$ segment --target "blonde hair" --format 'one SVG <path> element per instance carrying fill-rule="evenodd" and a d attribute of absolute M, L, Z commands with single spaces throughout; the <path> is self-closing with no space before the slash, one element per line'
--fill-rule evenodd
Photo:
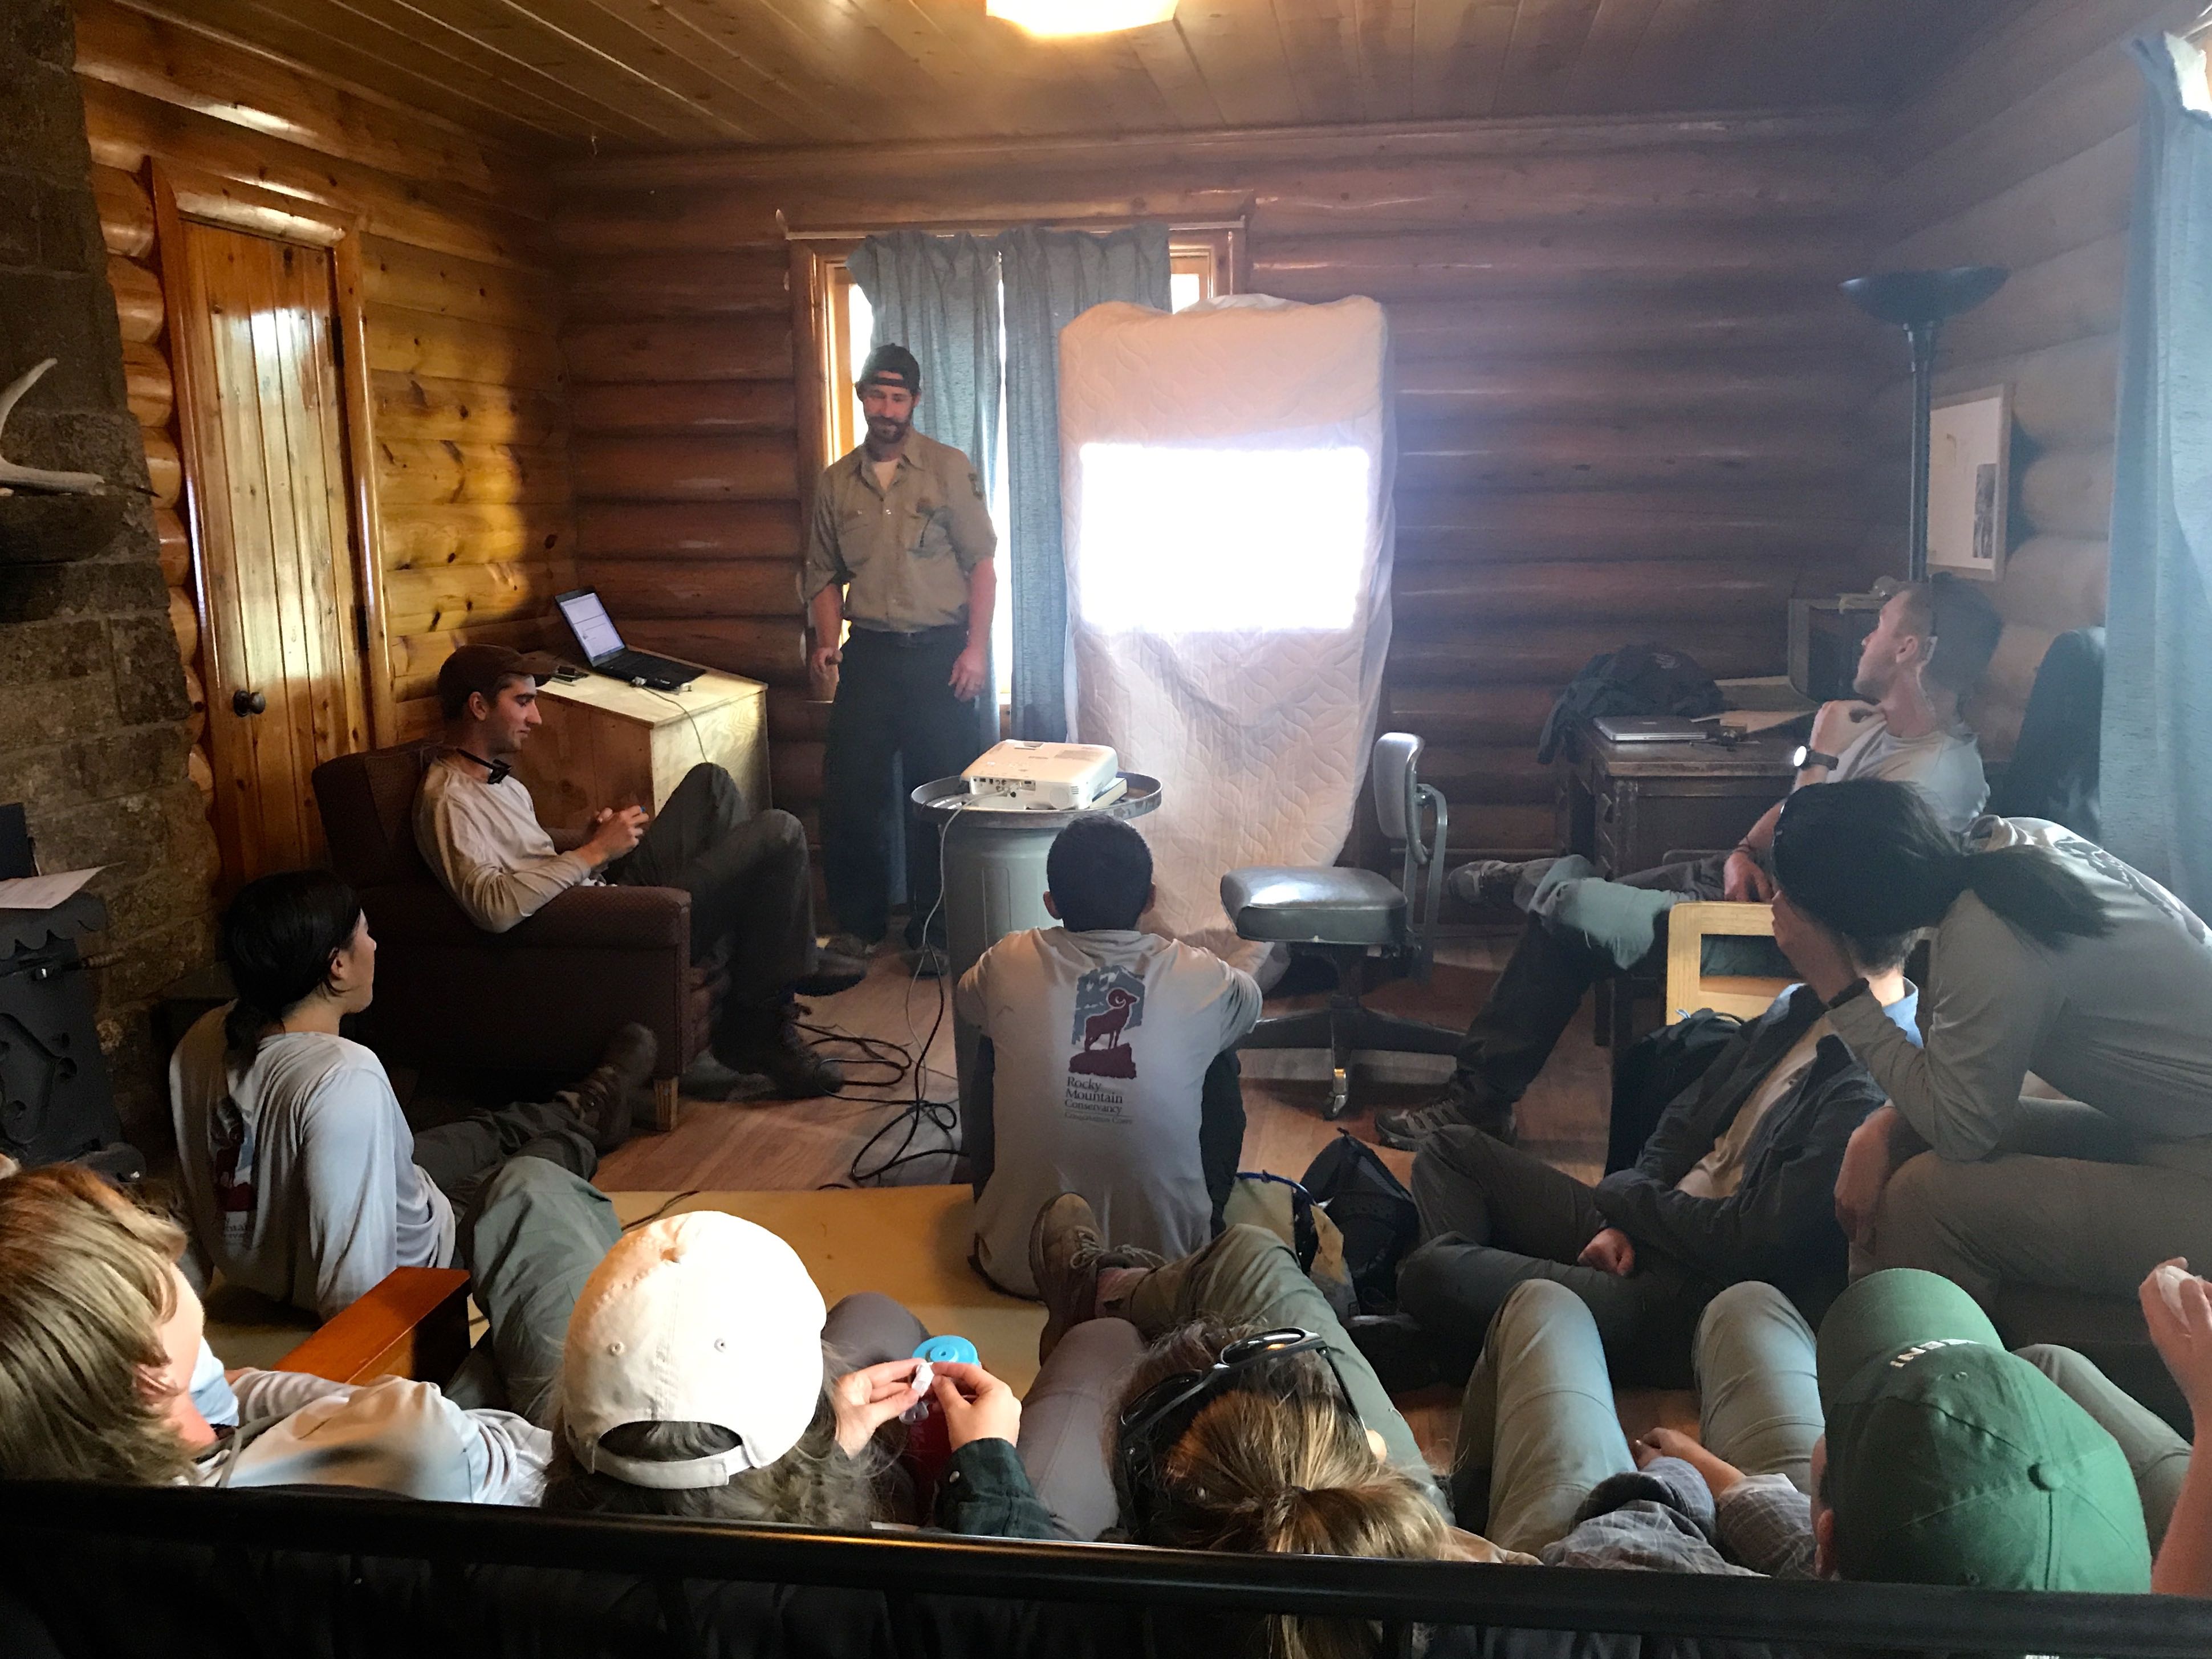
<path fill-rule="evenodd" d="M 1136 1541 L 1161 1546 L 1237 1552 L 1432 1559 L 1445 1554 L 1447 1523 L 1412 1480 L 1376 1456 L 1363 1424 L 1346 1401 L 1324 1357 L 1307 1352 L 1251 1367 L 1201 1409 L 1159 1461 L 1159 1491 L 1150 1522 Z M 1364 1659 L 1380 1651 L 1380 1632 L 1372 1624 L 1275 1616 L 1266 1622 L 1263 1651 L 1272 1659 Z M 1168 1374 L 1205 1368 L 1242 1330 L 1196 1325 L 1164 1338 L 1136 1368 L 1124 1393 L 1124 1403 Z"/>
<path fill-rule="evenodd" d="M 191 1464 L 191 1452 L 143 1388 L 143 1376 L 167 1363 L 159 1328 L 177 1310 L 171 1267 L 185 1241 L 175 1224 L 137 1206 L 80 1165 L 46 1166 L 0 1179 L 0 1478 L 87 1480 L 162 1485 L 183 1475 Z"/>

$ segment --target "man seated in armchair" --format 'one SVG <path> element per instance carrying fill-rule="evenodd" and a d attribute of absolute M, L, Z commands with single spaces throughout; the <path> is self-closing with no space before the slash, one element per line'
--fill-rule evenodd
<path fill-rule="evenodd" d="M 570 887 L 590 883 L 682 888 L 690 895 L 693 960 L 720 962 L 729 981 L 712 1036 L 714 1057 L 732 1071 L 766 1075 L 781 1097 L 804 1098 L 838 1092 L 842 1073 L 799 1036 L 793 992 L 826 995 L 859 982 L 864 964 L 817 950 L 807 844 L 799 821 L 783 811 L 750 811 L 735 781 L 722 767 L 703 762 L 687 774 L 656 817 L 637 805 L 602 807 L 586 830 L 556 837 L 539 824 L 528 789 L 512 773 L 514 760 L 539 721 L 537 684 L 555 668 L 552 659 L 491 645 L 467 645 L 448 657 L 437 678 L 445 750 L 426 772 L 415 809 L 415 832 L 426 862 L 471 921 L 490 933 L 506 933 Z"/>

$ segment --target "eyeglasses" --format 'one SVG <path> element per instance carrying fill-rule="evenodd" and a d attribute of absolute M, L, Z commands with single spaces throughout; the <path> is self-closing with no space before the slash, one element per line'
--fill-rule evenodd
<path fill-rule="evenodd" d="M 1118 1421 L 1117 1453 L 1133 1512 L 1128 1519 L 1140 1535 L 1158 1507 L 1159 1454 L 1178 1438 L 1205 1404 L 1227 1392 L 1238 1374 L 1257 1365 L 1304 1353 L 1319 1352 L 1326 1363 L 1345 1408 L 1357 1421 L 1359 1414 L 1323 1336 L 1299 1328 L 1281 1328 L 1237 1338 L 1221 1348 L 1215 1364 L 1205 1370 L 1175 1373 L 1148 1388 L 1122 1407 Z"/>

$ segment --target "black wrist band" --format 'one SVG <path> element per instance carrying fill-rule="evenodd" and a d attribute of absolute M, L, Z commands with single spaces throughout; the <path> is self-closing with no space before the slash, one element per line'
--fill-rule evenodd
<path fill-rule="evenodd" d="M 1870 983 L 1862 975 L 1854 981 L 1825 1004 L 1826 1010 L 1832 1012 L 1860 995 L 1872 996 Z"/>

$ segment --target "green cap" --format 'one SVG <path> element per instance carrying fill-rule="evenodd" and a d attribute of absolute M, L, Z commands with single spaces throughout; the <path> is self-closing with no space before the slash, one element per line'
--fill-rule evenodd
<path fill-rule="evenodd" d="M 1915 1269 L 1879 1272 L 1853 1285 L 1830 1310 L 1818 1336 L 1818 1380 L 1827 1422 L 1826 1496 L 1834 1512 L 1838 1565 L 1844 1578 L 2014 1589 L 2118 1592 L 2148 1591 L 2151 1561 L 2141 1501 L 2125 1457 L 2111 1435 L 2035 1366 L 2006 1352 L 1995 1328 L 1969 1296 L 1949 1280 Z"/>

